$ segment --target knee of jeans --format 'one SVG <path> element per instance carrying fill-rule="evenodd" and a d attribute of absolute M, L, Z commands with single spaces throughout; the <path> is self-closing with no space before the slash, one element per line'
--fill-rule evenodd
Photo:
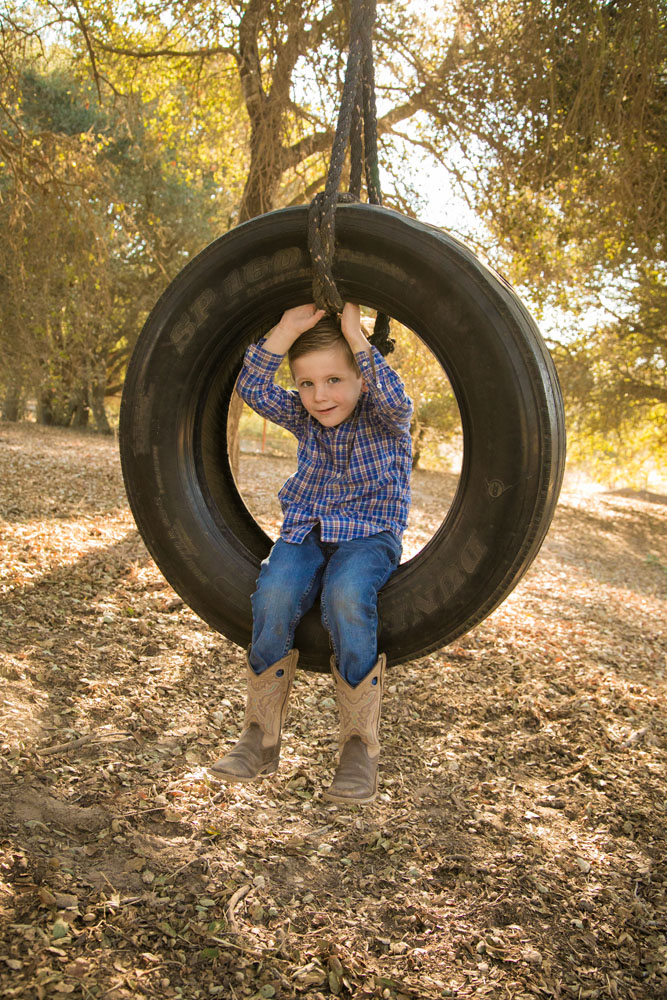
<path fill-rule="evenodd" d="M 274 615 L 282 610 L 286 613 L 289 611 L 291 593 L 289 588 L 285 587 L 284 582 L 267 576 L 263 581 L 260 577 L 256 590 L 251 597 L 251 603 L 255 617 L 260 610 L 270 611 Z"/>
<path fill-rule="evenodd" d="M 323 596 L 328 616 L 339 621 L 344 621 L 353 623 L 365 619 L 374 609 L 374 604 L 367 589 L 357 585 L 356 581 L 350 580 L 333 588 L 329 588 Z"/>

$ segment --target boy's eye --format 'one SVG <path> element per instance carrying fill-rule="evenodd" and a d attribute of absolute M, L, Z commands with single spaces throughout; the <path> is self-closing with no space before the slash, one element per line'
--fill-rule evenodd
<path fill-rule="evenodd" d="M 299 388 L 307 388 L 312 386 L 312 382 L 308 381 L 309 380 L 304 380 L 299 384 Z"/>
<path fill-rule="evenodd" d="M 338 377 L 331 377 L 329 380 L 330 383 L 336 383 L 340 382 L 340 378 Z"/>

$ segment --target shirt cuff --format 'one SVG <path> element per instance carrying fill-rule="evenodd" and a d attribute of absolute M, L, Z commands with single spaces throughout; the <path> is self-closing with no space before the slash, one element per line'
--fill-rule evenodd
<path fill-rule="evenodd" d="M 278 370 L 283 360 L 283 355 L 277 355 L 265 349 L 264 345 L 265 337 L 256 344 L 251 344 L 246 351 L 244 359 L 244 365 L 257 374 L 268 376 L 273 376 Z"/>
<path fill-rule="evenodd" d="M 359 367 L 361 374 L 364 379 L 371 378 L 375 382 L 377 378 L 376 372 L 378 368 L 386 365 L 385 359 L 375 346 L 371 344 L 371 353 L 365 350 L 355 353 L 355 358 Z"/>

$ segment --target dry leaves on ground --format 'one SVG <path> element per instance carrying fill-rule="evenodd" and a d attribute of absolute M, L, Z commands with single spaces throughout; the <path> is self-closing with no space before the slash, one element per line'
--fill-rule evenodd
<path fill-rule="evenodd" d="M 2 706 L 0 713 L 0 992 L 5 998 L 280 998 L 365 997 L 622 998 L 650 1000 L 667 996 L 666 889 L 666 498 L 565 493 L 540 556 L 512 596 L 472 633 L 438 653 L 391 670 L 384 714 L 381 796 L 366 810 L 346 810 L 321 800 L 334 766 L 336 723 L 330 678 L 299 672 L 279 773 L 255 787 L 225 787 L 211 782 L 204 767 L 237 735 L 243 707 L 243 652 L 204 625 L 165 583 L 140 542 L 125 502 L 114 443 L 85 434 L 0 424 Z M 435 531 L 455 487 L 451 477 L 418 472 L 407 554 Z M 245 456 L 244 491 L 259 520 L 277 528 L 276 489 L 286 474 L 283 460 Z"/>

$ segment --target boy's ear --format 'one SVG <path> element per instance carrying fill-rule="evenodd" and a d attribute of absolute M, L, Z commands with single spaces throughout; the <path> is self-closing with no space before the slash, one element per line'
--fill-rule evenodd
<path fill-rule="evenodd" d="M 361 391 L 366 393 L 369 391 L 366 383 L 364 379 L 362 377 L 362 384 Z"/>

